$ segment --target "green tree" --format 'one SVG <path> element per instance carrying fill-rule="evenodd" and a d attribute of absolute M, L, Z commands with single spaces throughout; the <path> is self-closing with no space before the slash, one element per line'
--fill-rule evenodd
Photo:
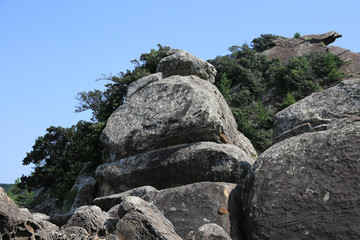
<path fill-rule="evenodd" d="M 260 37 L 253 39 L 252 43 L 252 47 L 255 51 L 260 52 L 264 51 L 275 46 L 275 40 L 278 38 L 285 38 L 280 36 L 271 34 L 261 34 Z"/>
<path fill-rule="evenodd" d="M 80 171 L 84 167 L 86 163 L 91 162 L 90 166 L 95 167 L 101 163 L 101 154 L 100 135 L 102 126 L 89 122 L 81 121 L 69 128 L 57 127 L 49 127 L 46 134 L 36 140 L 32 151 L 27 154 L 23 161 L 24 166 L 31 163 L 35 164 L 34 170 L 30 176 L 21 176 L 21 182 L 17 184 L 21 189 L 31 191 L 43 187 L 51 190 L 51 194 L 58 199 L 60 206 L 64 198 L 65 194 L 72 186 L 75 182 Z M 88 170 L 93 171 L 94 169 Z"/>

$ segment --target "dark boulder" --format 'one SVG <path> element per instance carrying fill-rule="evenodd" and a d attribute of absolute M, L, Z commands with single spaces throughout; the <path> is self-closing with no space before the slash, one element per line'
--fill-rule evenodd
<path fill-rule="evenodd" d="M 241 186 L 244 186 L 240 192 L 241 200 L 237 206 L 243 210 L 238 216 L 238 223 L 243 224 L 240 228 L 246 239 L 360 239 L 360 231 L 358 219 L 360 215 L 360 177 L 359 173 L 360 165 L 360 120 L 355 120 L 340 121 L 325 131 L 307 133 L 287 139 L 272 146 L 259 157 Z"/>
<path fill-rule="evenodd" d="M 236 184 L 220 182 L 200 182 L 192 184 L 166 189 L 156 192 L 149 192 L 143 197 L 145 201 L 153 203 L 164 215 L 167 219 L 171 221 L 174 226 L 175 230 L 179 236 L 185 238 L 190 231 L 194 231 L 198 228 L 209 223 L 215 223 L 225 230 L 226 234 L 230 234 L 230 225 L 229 216 L 226 210 L 228 207 L 228 201 L 231 191 L 235 188 Z"/>
<path fill-rule="evenodd" d="M 205 181 L 219 181 L 236 183 L 244 176 L 251 166 L 254 160 L 240 148 L 227 144 L 219 144 L 211 142 L 201 142 L 193 144 L 180 145 L 149 152 L 122 159 L 118 161 L 101 165 L 96 169 L 96 174 L 99 184 L 99 196 L 104 196 L 122 192 L 134 188 L 141 186 L 149 185 L 158 189 L 162 189 L 190 183 Z"/>

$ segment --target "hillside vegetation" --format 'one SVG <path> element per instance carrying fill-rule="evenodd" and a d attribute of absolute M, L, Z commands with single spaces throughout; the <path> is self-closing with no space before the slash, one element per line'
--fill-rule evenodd
<path fill-rule="evenodd" d="M 284 64 L 278 59 L 269 59 L 260 52 L 274 46 L 273 42 L 278 36 L 267 34 L 253 40 L 251 45 L 231 46 L 227 55 L 208 60 L 217 70 L 216 84 L 231 108 L 237 122 L 239 131 L 249 138 L 259 153 L 267 149 L 272 143 L 273 116 L 279 111 L 310 94 L 315 91 L 319 91 L 326 86 L 343 78 L 343 74 L 338 71 L 343 62 L 339 57 L 331 53 L 323 52 L 317 52 L 291 59 L 288 64 Z M 102 78 L 108 81 L 104 91 L 96 90 L 78 93 L 79 104 L 75 111 L 80 112 L 88 110 L 92 111 L 92 118 L 90 122 L 81 121 L 69 128 L 50 126 L 45 134 L 37 139 L 31 152 L 23 159 L 23 165 L 35 164 L 34 172 L 29 176 L 22 176 L 16 187 L 12 189 L 14 198 L 21 192 L 29 193 L 42 187 L 50 191 L 51 196 L 57 199 L 58 206 L 62 207 L 65 201 L 71 201 L 73 195 L 68 194 L 80 171 L 91 175 L 101 162 L 101 144 L 99 138 L 107 120 L 114 110 L 126 101 L 126 92 L 130 83 L 142 77 L 156 72 L 156 67 L 159 62 L 166 54 L 170 47 L 158 45 L 158 49 L 142 54 L 138 60 L 133 60 L 134 69 L 121 72 L 116 76 L 106 76 Z M 27 198 L 25 205 L 30 204 Z M 21 204 L 21 200 L 17 199 L 17 203 Z"/>

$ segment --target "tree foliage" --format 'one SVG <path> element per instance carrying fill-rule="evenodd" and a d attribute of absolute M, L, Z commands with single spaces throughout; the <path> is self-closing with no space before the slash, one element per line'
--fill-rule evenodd
<path fill-rule="evenodd" d="M 339 57 L 331 53 L 325 52 L 315 52 L 308 55 L 292 58 L 286 66 L 278 59 L 268 59 L 266 56 L 258 53 L 274 46 L 274 40 L 280 36 L 268 34 L 263 34 L 259 38 L 253 39 L 251 47 L 246 44 L 239 46 L 236 45 L 229 48 L 230 54 L 223 56 L 219 56 L 209 62 L 213 64 L 218 72 L 216 79 L 216 84 L 225 97 L 232 110 L 238 124 L 239 131 L 245 134 L 251 141 L 256 149 L 261 152 L 268 148 L 272 143 L 272 132 L 273 118 L 276 113 L 282 109 L 303 98 L 315 91 L 320 91 L 323 85 L 338 81 L 345 76 L 339 71 L 342 61 Z"/>

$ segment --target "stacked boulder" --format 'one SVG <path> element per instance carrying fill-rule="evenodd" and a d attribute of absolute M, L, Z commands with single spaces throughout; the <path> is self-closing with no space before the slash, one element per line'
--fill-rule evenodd
<path fill-rule="evenodd" d="M 227 203 L 230 192 L 247 173 L 257 156 L 256 152 L 249 140 L 237 130 L 237 125 L 229 107 L 219 91 L 214 85 L 216 71 L 212 65 L 182 50 L 170 50 L 165 58 L 160 61 L 156 73 L 142 78 L 132 83 L 129 87 L 125 103 L 111 115 L 102 134 L 101 139 L 104 145 L 103 158 L 104 163 L 97 168 L 96 175 L 98 182 L 98 198 L 93 201 L 105 211 L 109 211 L 114 217 L 119 219 L 116 229 L 118 235 L 131 236 L 135 239 L 148 235 L 138 223 L 134 225 L 134 221 L 144 222 L 143 218 L 158 229 L 167 229 L 161 239 L 177 239 L 174 234 L 184 238 L 191 232 L 206 224 L 216 224 L 228 234 L 230 233 L 230 223 Z M 144 217 L 134 217 L 142 211 L 136 209 L 140 206 L 144 207 Z M 148 216 L 161 214 L 164 216 L 151 220 Z M 151 210 L 155 213 L 146 213 Z"/>
<path fill-rule="evenodd" d="M 232 194 L 231 198 L 230 209 L 237 216 L 232 219 L 233 224 L 232 235 L 234 239 L 360 239 L 360 225 L 358 219 L 360 215 L 360 122 L 360 79 L 349 79 L 321 92 L 314 93 L 280 112 L 275 116 L 274 139 L 277 143 L 261 154 L 247 175 Z"/>

